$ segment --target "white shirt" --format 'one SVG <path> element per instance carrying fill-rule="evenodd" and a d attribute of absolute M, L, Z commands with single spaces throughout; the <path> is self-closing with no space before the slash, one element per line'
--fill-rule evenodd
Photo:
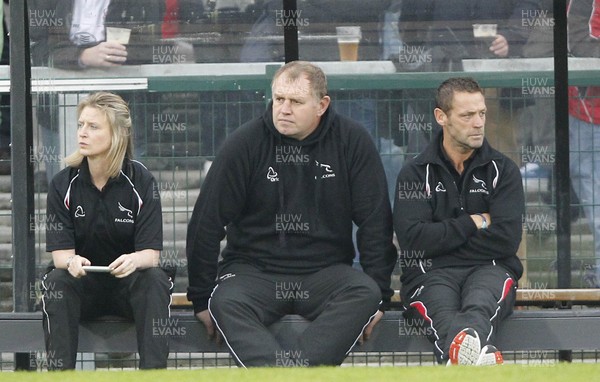
<path fill-rule="evenodd" d="M 73 15 L 70 32 L 70 40 L 77 45 L 81 45 L 104 41 L 105 39 L 105 20 L 110 0 L 74 0 Z"/>

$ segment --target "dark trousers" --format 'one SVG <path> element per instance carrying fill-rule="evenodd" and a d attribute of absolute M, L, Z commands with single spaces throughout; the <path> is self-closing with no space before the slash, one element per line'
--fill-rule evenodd
<path fill-rule="evenodd" d="M 171 280 L 161 268 L 151 268 L 137 271 L 121 280 L 109 274 L 89 272 L 85 277 L 73 278 L 66 270 L 55 269 L 46 274 L 42 282 L 43 291 L 42 306 L 48 369 L 74 369 L 75 365 L 78 342 L 79 324 L 81 320 L 88 320 L 104 315 L 117 315 L 131 319 L 135 322 L 141 369 L 166 368 L 168 355 L 168 331 L 160 327 L 168 324 L 170 308 L 170 291 L 172 287 Z"/>
<path fill-rule="evenodd" d="M 498 323 L 512 313 L 516 295 L 517 282 L 503 267 L 494 265 L 484 265 L 469 267 L 451 267 L 435 269 L 419 276 L 402 288 L 402 300 L 407 309 L 405 316 L 411 324 L 424 326 L 428 329 L 425 333 L 434 345 L 434 351 L 439 362 L 442 363 L 448 359 L 448 351 L 455 334 L 466 328 L 474 328 L 480 337 L 481 346 L 494 343 Z"/>
<path fill-rule="evenodd" d="M 381 298 L 381 293 L 376 283 L 366 274 L 347 265 L 334 265 L 309 275 L 297 275 L 265 273 L 247 264 L 233 264 L 225 270 L 209 301 L 209 310 L 215 322 L 238 365 L 243 367 L 258 366 L 303 366 L 340 365 L 378 309 Z M 287 314 L 298 314 L 310 321 L 307 329 L 288 345 L 282 345 L 267 328 Z"/>

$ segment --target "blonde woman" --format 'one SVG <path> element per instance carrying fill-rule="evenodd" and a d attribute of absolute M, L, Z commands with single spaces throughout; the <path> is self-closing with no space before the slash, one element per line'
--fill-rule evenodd
<path fill-rule="evenodd" d="M 141 368 L 165 368 L 168 355 L 168 338 L 155 334 L 168 331 L 152 330 L 156 323 L 168 323 L 171 281 L 165 272 L 158 267 L 162 240 L 161 203 L 154 178 L 142 164 L 132 159 L 132 125 L 128 106 L 120 96 L 100 91 L 89 96 L 78 104 L 77 150 L 65 159 L 67 166 L 53 178 L 48 190 L 47 219 L 56 223 L 47 226 L 47 251 L 52 253 L 53 269 L 44 276 L 43 319 L 49 369 L 73 369 L 75 366 L 79 321 L 107 314 L 120 315 L 135 320 Z"/>

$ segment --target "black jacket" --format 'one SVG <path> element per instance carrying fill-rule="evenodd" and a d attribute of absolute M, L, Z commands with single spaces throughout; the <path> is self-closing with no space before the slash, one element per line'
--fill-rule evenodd
<path fill-rule="evenodd" d="M 263 115 L 245 124 L 229 136 L 215 159 L 204 182 L 189 223 L 186 248 L 189 274 L 188 298 L 192 301 L 196 312 L 205 310 L 217 276 L 217 262 L 220 250 L 220 241 L 227 235 L 227 244 L 222 253 L 221 267 L 234 263 L 250 263 L 270 273 L 308 274 L 334 264 L 352 264 L 356 252 L 352 238 L 352 221 L 358 226 L 357 239 L 360 262 L 364 271 L 376 281 L 382 292 L 383 302 L 388 301 L 393 293 L 390 287 L 391 275 L 397 259 L 397 251 L 392 242 L 392 218 L 384 170 L 377 150 L 367 131 L 357 123 L 337 113 L 330 107 L 314 132 L 302 141 L 286 138 L 277 131 L 272 120 L 272 104 Z"/>
<path fill-rule="evenodd" d="M 394 226 L 400 247 L 400 265 L 402 269 L 401 282 L 407 283 L 419 274 L 435 268 L 454 266 L 464 266 L 493 263 L 503 265 L 518 279 L 522 274 L 522 265 L 516 254 L 522 236 L 522 217 L 524 213 L 524 195 L 520 171 L 514 162 L 490 146 L 486 140 L 481 148 L 477 150 L 465 170 L 460 191 L 444 160 L 441 145 L 443 130 L 436 137 L 422 153 L 404 165 L 398 177 L 394 209 Z M 478 230 L 469 214 L 488 212 L 491 216 L 491 226 L 487 229 Z"/>

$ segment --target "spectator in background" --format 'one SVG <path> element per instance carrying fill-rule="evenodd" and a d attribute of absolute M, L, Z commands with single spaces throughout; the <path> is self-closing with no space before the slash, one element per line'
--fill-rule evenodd
<path fill-rule="evenodd" d="M 374 0 L 367 2 L 360 0 L 309 0 L 298 2 L 296 18 L 288 22 L 297 24 L 299 35 L 299 56 L 301 60 L 320 61 L 340 61 L 336 36 L 336 26 L 345 25 L 361 25 L 362 37 L 359 48 L 358 60 L 363 61 L 378 60 L 382 59 L 383 41 L 393 44 L 387 36 L 381 36 L 384 14 L 390 6 L 390 0 Z M 390 129 L 390 110 L 388 106 L 392 101 L 379 99 L 382 92 L 366 89 L 345 90 L 334 96 L 332 102 L 338 112 L 360 122 L 370 133 L 382 156 L 389 185 L 392 186 L 402 161 L 402 151 L 393 143 L 393 133 Z M 265 1 L 262 12 L 252 28 L 242 48 L 240 55 L 240 62 L 286 62 L 283 42 L 284 28 L 284 20 L 283 3 L 279 0 Z M 391 200 L 393 200 L 393 186 L 388 191 Z M 398 11 L 394 7 L 391 12 Z"/>
<path fill-rule="evenodd" d="M 488 0 L 479 1 L 467 0 L 452 0 L 448 1 L 434 0 L 402 0 L 399 25 L 403 42 L 409 47 L 418 48 L 429 51 L 431 55 L 431 61 L 423 63 L 429 71 L 462 71 L 462 60 L 470 58 L 485 58 L 516 57 L 520 56 L 529 32 L 528 28 L 523 27 L 521 20 L 528 11 L 537 9 L 538 5 L 534 0 L 519 1 L 515 0 L 498 1 Z M 473 24 L 497 24 L 497 33 L 490 43 L 482 47 L 474 37 Z"/>
<path fill-rule="evenodd" d="M 297 25 L 300 37 L 299 46 L 299 51 L 300 58 L 314 61 L 339 61 L 339 55 L 335 27 L 341 25 L 358 25 L 362 27 L 362 37 L 359 49 L 359 60 L 380 60 L 382 48 L 380 42 L 379 25 L 380 19 L 389 6 L 390 0 L 375 0 L 368 2 L 357 0 L 307 0 L 298 2 L 297 12 L 288 16 L 297 16 L 296 20 L 288 21 Z M 283 39 L 285 24 L 284 20 L 283 3 L 279 0 L 271 0 L 265 2 L 260 15 L 253 26 L 239 56 L 241 62 L 285 62 Z"/>
<path fill-rule="evenodd" d="M 392 204 L 394 200 L 395 184 L 396 177 L 402 166 L 404 159 L 406 145 L 404 141 L 405 136 L 401 133 L 399 119 L 402 114 L 402 90 L 391 90 L 387 92 L 385 99 L 377 101 L 377 123 L 381 126 L 389 126 L 389 129 L 379 128 L 379 150 L 386 173 L 386 177 L 388 181 L 388 191 Z M 399 33 L 398 22 L 401 8 L 402 0 L 392 0 L 388 9 L 383 13 L 381 30 L 382 60 L 395 60 L 402 44 Z"/>
<path fill-rule="evenodd" d="M 523 94 L 524 106 L 519 116 L 519 123 L 517 131 L 517 143 L 521 150 L 526 152 L 531 148 L 542 148 L 551 153 L 555 153 L 555 113 L 554 96 L 539 96 Z M 531 25 L 528 39 L 523 48 L 522 56 L 526 58 L 553 57 L 554 53 L 553 34 L 553 0 L 539 0 L 537 15 L 531 15 L 523 19 L 526 25 Z M 553 170 L 553 163 L 537 161 L 521 162 L 521 173 L 524 178 L 550 178 Z M 549 190 L 553 187 L 549 184 Z"/>
<path fill-rule="evenodd" d="M 154 60 L 156 47 L 163 45 L 161 41 L 161 26 L 164 16 L 165 0 L 99 0 L 91 3 L 83 0 L 29 0 L 31 52 L 33 65 L 81 71 L 91 68 L 109 69 L 125 65 L 151 64 Z M 58 96 L 54 93 L 43 93 L 38 96 L 36 113 L 44 145 L 58 151 L 60 147 L 58 127 Z M 145 156 L 147 136 L 145 121 L 147 111 L 138 106 L 147 104 L 147 93 L 137 92 L 123 92 L 119 94 L 130 104 L 140 126 L 136 131 L 135 148 L 139 156 Z M 128 28 L 131 32 L 128 42 L 120 41 L 107 41 L 107 27 Z M 46 163 L 46 175 L 49 180 L 59 169 L 59 162 Z"/>
<path fill-rule="evenodd" d="M 79 70 L 91 67 L 111 67 L 126 64 L 152 63 L 152 49 L 160 37 L 160 27 L 163 20 L 164 0 L 105 0 L 93 2 L 93 6 L 82 0 L 59 0 L 52 2 L 44 0 L 32 0 L 30 6 L 34 16 L 33 25 L 40 25 L 39 30 L 31 36 L 34 43 L 32 54 L 39 63 L 58 68 Z M 130 42 L 107 41 L 106 27 L 116 27 L 131 29 Z"/>
<path fill-rule="evenodd" d="M 180 37 L 181 36 L 185 37 L 185 33 L 188 24 L 197 22 L 203 19 L 205 15 L 204 5 L 202 0 L 165 0 L 165 9 L 163 21 L 161 27 L 161 34 L 163 39 Z"/>
<path fill-rule="evenodd" d="M 404 165 L 398 176 L 396 198 L 394 206 L 394 227 L 400 248 L 401 287 L 401 300 L 406 308 L 405 315 L 428 328 L 428 337 L 433 342 L 435 355 L 440 363 L 474 365 L 498 364 L 503 362 L 501 352 L 493 345 L 499 322 L 512 313 L 516 295 L 517 281 L 522 275 L 523 267 L 516 253 L 521 239 L 524 196 L 519 169 L 513 161 L 491 147 L 485 138 L 486 114 L 487 110 L 483 91 L 472 78 L 449 78 L 438 87 L 434 112 L 437 121 L 442 128 L 423 152 Z"/>
<path fill-rule="evenodd" d="M 68 166 L 56 175 L 49 186 L 47 215 L 55 224 L 48 226 L 46 232 L 46 250 L 52 253 L 53 265 L 43 279 L 43 321 L 49 369 L 75 369 L 80 321 L 108 314 L 115 314 L 133 319 L 135 321 L 141 369 L 166 368 L 168 353 L 168 335 L 156 335 L 157 329 L 168 325 L 172 282 L 164 271 L 159 268 L 159 255 L 162 248 L 162 219 L 160 198 L 153 176 L 143 165 L 132 158 L 132 124 L 129 110 L 123 99 L 112 93 L 100 92 L 91 95 L 80 102 L 78 108 L 77 150 L 64 160 Z M 85 267 L 90 265 L 108 267 L 104 272 L 97 273 Z"/>
<path fill-rule="evenodd" d="M 536 88 L 526 83 L 533 82 L 525 77 L 521 100 L 514 99 L 513 105 L 522 105 L 522 110 L 518 116 L 518 124 L 516 128 L 517 148 L 521 154 L 519 159 L 526 194 L 535 196 L 541 203 L 537 206 L 530 206 L 524 220 L 527 234 L 534 235 L 543 238 L 544 233 L 548 233 L 547 228 L 535 223 L 536 211 L 554 211 L 556 203 L 555 180 L 554 172 L 556 147 L 555 142 L 555 98 L 553 92 L 545 92 L 545 87 Z M 523 25 L 527 26 L 530 31 L 528 39 L 523 48 L 523 58 L 539 58 L 546 57 L 551 64 L 554 53 L 554 29 L 553 0 L 538 0 L 538 12 L 528 14 L 523 19 Z M 571 221 L 574 222 L 583 216 L 577 194 L 571 185 Z M 537 74 L 534 70 L 529 77 L 535 79 Z M 592 279 L 585 277 L 588 282 Z M 593 274 L 588 272 L 588 277 Z"/>
<path fill-rule="evenodd" d="M 536 9 L 537 3 L 533 0 L 402 0 L 399 25 L 401 38 L 404 44 L 398 55 L 398 63 L 399 71 L 443 72 L 443 71 L 463 71 L 463 59 L 471 59 L 517 57 L 521 56 L 523 46 L 527 40 L 529 29 L 522 26 L 521 20 L 528 11 Z M 433 91 L 416 89 L 406 91 L 405 98 L 416 101 L 406 103 L 404 115 L 410 118 L 419 118 L 427 128 L 407 131 L 407 153 L 418 153 L 428 144 L 430 137 L 434 135 L 439 128 L 430 112 L 432 108 L 430 101 L 435 96 Z M 488 138 L 499 150 L 515 149 L 511 129 L 504 128 L 503 135 L 499 135 L 499 129 L 490 126 Z M 472 25 L 477 23 L 488 23 L 497 24 L 497 34 L 489 45 L 479 43 L 474 38 Z M 492 100 L 492 93 L 488 92 L 488 106 L 491 115 L 498 114 L 498 118 L 512 114 L 498 109 L 501 106 L 497 100 Z M 510 100 L 509 88 L 502 91 L 502 98 Z"/>
<path fill-rule="evenodd" d="M 569 107 L 570 175 L 572 186 L 580 201 L 594 239 L 594 260 L 585 275 L 585 284 L 590 287 L 596 288 L 600 287 L 600 86 L 570 86 L 569 91 Z M 568 11 L 569 51 L 574 57 L 591 57 L 600 58 L 600 0 L 573 0 L 569 2 Z"/>
<path fill-rule="evenodd" d="M 275 74 L 272 83 L 273 98 L 263 115 L 240 127 L 227 138 L 209 171 L 189 223 L 186 248 L 189 276 L 188 299 L 193 302 L 195 314 L 213 337 L 222 335 L 239 366 L 301 366 L 340 365 L 356 341 L 367 337 L 382 315 L 393 293 L 390 287 L 391 275 L 397 259 L 397 252 L 392 242 L 392 223 L 385 176 L 377 150 L 363 127 L 348 118 L 336 113 L 330 105 L 325 74 L 316 66 L 307 62 L 295 61 L 282 66 Z M 312 322 L 289 349 L 278 342 L 267 328 L 286 314 L 299 314 Z M 352 223 L 357 225 L 358 249 L 363 272 L 351 267 L 356 250 L 352 240 Z M 220 243 L 226 233 L 227 244 L 220 255 Z"/>
<path fill-rule="evenodd" d="M 400 17 L 400 13 L 403 0 L 391 0 L 388 8 L 384 12 L 382 22 L 381 38 L 382 46 L 382 59 L 387 60 L 394 58 L 398 53 L 402 44 L 398 25 Z"/>

